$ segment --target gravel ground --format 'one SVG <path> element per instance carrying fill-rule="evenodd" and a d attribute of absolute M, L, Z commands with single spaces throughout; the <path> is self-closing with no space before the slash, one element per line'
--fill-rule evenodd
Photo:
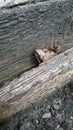
<path fill-rule="evenodd" d="M 37 105 L 37 104 L 34 105 L 33 103 L 32 108 L 27 108 L 29 109 L 24 111 L 24 110 L 19 113 L 18 113 L 12 117 L 12 118 L 5 122 L 2 122 L 0 125 L 0 130 L 73 130 L 73 83 L 71 83 L 67 85 L 60 89 L 55 93 L 45 98 L 42 102 Z"/>

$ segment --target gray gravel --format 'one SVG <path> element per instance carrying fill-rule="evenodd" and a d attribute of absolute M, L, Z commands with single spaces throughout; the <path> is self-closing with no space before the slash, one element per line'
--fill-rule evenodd
<path fill-rule="evenodd" d="M 10 119 L 6 121 L 1 123 L 0 126 L 0 130 L 73 130 L 73 84 L 71 83 L 59 90 L 55 93 L 51 95 L 44 99 L 41 103 L 37 104 L 32 104 L 32 107 L 29 107 L 28 110 L 24 110 L 20 112 L 15 115 Z"/>
<path fill-rule="evenodd" d="M 47 118 L 51 118 L 51 113 L 50 112 L 48 113 L 44 113 L 42 116 L 42 118 L 45 118 L 43 119 Z"/>

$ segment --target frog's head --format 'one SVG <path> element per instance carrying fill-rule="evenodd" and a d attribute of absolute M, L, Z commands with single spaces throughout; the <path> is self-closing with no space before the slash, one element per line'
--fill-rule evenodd
<path fill-rule="evenodd" d="M 35 52 L 36 59 L 37 59 L 39 63 L 49 60 L 51 58 L 57 54 L 52 50 L 49 49 L 49 50 L 45 48 L 43 49 L 36 49 Z"/>

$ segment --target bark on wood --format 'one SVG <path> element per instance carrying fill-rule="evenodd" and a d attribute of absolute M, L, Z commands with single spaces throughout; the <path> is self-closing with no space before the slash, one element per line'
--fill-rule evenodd
<path fill-rule="evenodd" d="M 22 6 L 17 7 L 10 9 L 4 9 L 0 10 L 0 79 L 2 79 L 15 73 L 26 69 L 26 66 L 31 66 L 35 59 L 30 57 L 33 56 L 33 52 L 35 48 L 40 48 L 47 47 L 53 44 L 61 46 L 63 50 L 67 50 L 69 48 L 73 46 L 73 42 L 72 44 L 73 38 L 73 11 L 72 13 L 73 0 L 65 0 L 67 1 L 62 0 L 57 2 L 54 1 L 50 2 L 49 1 L 40 3 L 33 4 Z"/>
<path fill-rule="evenodd" d="M 39 101 L 40 100 L 41 102 L 41 99 L 49 94 L 50 94 L 54 91 L 65 85 L 69 82 L 73 80 L 73 48 L 72 48 L 63 53 L 54 57 L 48 61 L 41 64 L 37 67 L 21 75 L 21 77 L 12 81 L 9 85 L 4 87 L 0 89 L 0 121 L 7 118 L 11 116 L 15 113 L 19 111 L 24 108 L 24 109 L 31 105 L 31 104 Z"/>

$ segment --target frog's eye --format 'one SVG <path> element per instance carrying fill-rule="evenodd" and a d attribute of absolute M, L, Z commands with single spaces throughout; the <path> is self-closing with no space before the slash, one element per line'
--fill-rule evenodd
<path fill-rule="evenodd" d="M 46 49 L 47 48 L 43 49 L 46 54 L 48 51 L 47 49 Z"/>

